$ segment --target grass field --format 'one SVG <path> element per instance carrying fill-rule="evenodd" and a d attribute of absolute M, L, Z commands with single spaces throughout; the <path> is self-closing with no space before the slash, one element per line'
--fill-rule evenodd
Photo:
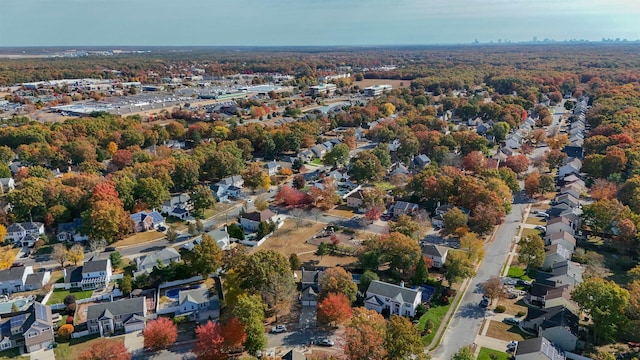
<path fill-rule="evenodd" d="M 478 355 L 477 360 L 506 360 L 511 359 L 511 355 L 505 352 L 503 352 L 486 348 L 482 346 Z"/>
<path fill-rule="evenodd" d="M 523 268 L 517 267 L 510 267 L 508 273 L 508 277 L 520 279 L 527 281 L 531 281 L 533 279 L 525 272 L 527 271 Z"/>
<path fill-rule="evenodd" d="M 141 232 L 111 244 L 111 246 L 115 247 L 135 245 L 139 245 L 144 243 L 153 241 L 161 239 L 165 236 L 164 233 L 153 230 Z"/>
<path fill-rule="evenodd" d="M 539 217 L 535 217 L 529 216 L 526 220 L 526 224 L 536 225 L 540 225 L 544 226 L 546 224 L 546 220 L 543 218 Z"/>
<path fill-rule="evenodd" d="M 92 296 L 93 292 L 92 290 L 75 292 L 71 292 L 70 290 L 57 290 L 52 293 L 47 305 L 63 303 L 64 298 L 68 295 L 71 294 L 75 296 L 76 300 L 88 298 Z"/>
<path fill-rule="evenodd" d="M 71 339 L 69 343 L 60 343 L 54 350 L 55 358 L 58 360 L 67 360 L 78 359 L 80 354 L 84 351 L 93 347 L 94 347 L 97 341 L 102 340 L 99 338 L 84 337 L 79 339 Z M 107 341 L 114 344 L 119 343 L 124 343 L 124 337 L 113 339 L 104 339 Z"/>
<path fill-rule="evenodd" d="M 501 322 L 494 321 L 490 321 L 486 336 L 506 341 L 521 341 L 531 337 L 526 334 L 521 332 L 521 330 L 516 326 L 509 325 Z"/>
<path fill-rule="evenodd" d="M 428 310 L 419 320 L 419 325 L 418 325 L 421 330 L 424 329 L 427 320 L 431 320 L 433 322 L 434 326 L 431 333 L 425 336 L 423 336 L 422 340 L 424 345 L 427 346 L 431 344 L 439 327 L 451 305 L 450 303 L 449 305 L 433 307 Z"/>
<path fill-rule="evenodd" d="M 527 229 L 523 229 L 522 236 L 522 238 L 530 234 L 541 235 L 541 232 L 538 230 L 534 229 L 530 229 L 526 228 Z"/>

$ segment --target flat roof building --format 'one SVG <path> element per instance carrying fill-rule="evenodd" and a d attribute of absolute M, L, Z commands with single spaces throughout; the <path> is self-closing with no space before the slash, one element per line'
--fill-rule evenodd
<path fill-rule="evenodd" d="M 320 85 L 311 86 L 309 89 L 311 97 L 312 96 L 316 95 L 327 94 L 333 92 L 335 92 L 336 88 L 337 88 L 335 84 L 318 84 Z"/>
<path fill-rule="evenodd" d="M 378 96 L 387 91 L 392 89 L 392 85 L 373 85 L 375 86 L 371 86 L 364 89 L 364 95 L 367 96 Z"/>

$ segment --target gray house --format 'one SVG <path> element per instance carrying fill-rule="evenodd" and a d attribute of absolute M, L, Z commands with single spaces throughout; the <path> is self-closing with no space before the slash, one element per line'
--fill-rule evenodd
<path fill-rule="evenodd" d="M 16 348 L 24 346 L 24 350 L 28 353 L 47 348 L 54 343 L 54 336 L 52 316 L 50 307 L 37 302 L 35 302 L 28 311 L 13 316 L 0 319 L 0 351 Z"/>
<path fill-rule="evenodd" d="M 151 273 L 153 270 L 153 268 L 159 265 L 166 266 L 173 262 L 177 262 L 181 261 L 181 257 L 178 251 L 171 247 L 169 247 L 164 249 L 148 255 L 135 258 L 136 267 L 138 272 L 142 272 Z"/>
<path fill-rule="evenodd" d="M 124 299 L 116 301 L 91 305 L 87 308 L 87 328 L 90 334 L 98 334 L 101 336 L 112 334 L 117 331 L 123 330 L 126 333 L 144 329 L 146 322 L 145 318 L 147 311 L 145 297 L 138 297 L 136 298 Z"/>

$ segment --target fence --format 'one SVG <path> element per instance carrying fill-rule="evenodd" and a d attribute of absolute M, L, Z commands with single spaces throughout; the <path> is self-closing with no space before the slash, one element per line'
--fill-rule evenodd
<path fill-rule="evenodd" d="M 83 330 L 85 331 L 81 331 L 73 332 L 71 335 L 71 337 L 75 339 L 86 336 L 90 335 L 88 330 Z"/>

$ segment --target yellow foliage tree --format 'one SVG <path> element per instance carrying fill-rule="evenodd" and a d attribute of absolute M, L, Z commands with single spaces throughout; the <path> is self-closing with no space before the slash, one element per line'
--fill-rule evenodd
<path fill-rule="evenodd" d="M 83 246 L 79 244 L 74 244 L 68 251 L 68 260 L 76 265 L 83 260 L 84 256 L 84 248 Z"/>
<path fill-rule="evenodd" d="M 14 248 L 11 246 L 6 246 L 4 247 L 0 247 L 0 270 L 2 270 L 10 268 L 14 261 L 18 251 L 18 249 Z"/>
<path fill-rule="evenodd" d="M 386 102 L 381 106 L 381 110 L 385 116 L 389 116 L 395 113 L 396 109 L 396 108 L 392 103 Z"/>
<path fill-rule="evenodd" d="M 0 243 L 3 243 L 5 240 L 7 232 L 6 227 L 4 225 L 0 224 Z"/>
<path fill-rule="evenodd" d="M 114 142 L 109 142 L 106 148 L 106 149 L 112 157 L 118 149 L 118 148 L 117 144 Z"/>

